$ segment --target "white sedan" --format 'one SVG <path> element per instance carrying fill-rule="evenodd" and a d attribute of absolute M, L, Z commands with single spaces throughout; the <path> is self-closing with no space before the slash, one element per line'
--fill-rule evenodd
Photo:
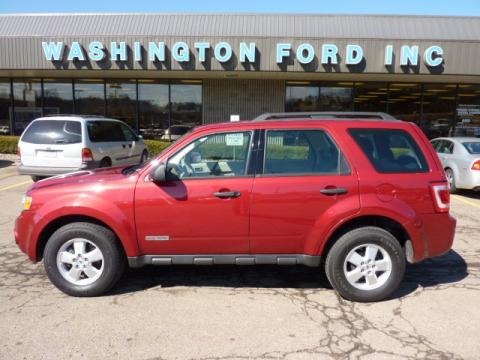
<path fill-rule="evenodd" d="M 450 185 L 450 189 L 451 193 L 455 193 L 459 189 L 466 189 L 480 191 L 480 138 L 470 137 L 443 137 L 431 140 L 432 145 L 436 151 L 440 159 L 445 170 L 446 175 Z"/>

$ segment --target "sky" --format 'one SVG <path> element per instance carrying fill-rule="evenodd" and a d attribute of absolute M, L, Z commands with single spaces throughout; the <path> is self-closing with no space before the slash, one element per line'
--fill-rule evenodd
<path fill-rule="evenodd" d="M 66 0 L 61 1 L 55 0 L 0 0 L 0 13 L 119 13 L 123 12 L 136 13 L 223 13 L 239 12 L 244 13 L 297 13 L 366 14 L 392 14 L 427 15 L 480 16 L 480 0 L 343 0 L 262 0 L 243 0 L 237 1 L 225 0 L 205 1 L 197 0 Z"/>

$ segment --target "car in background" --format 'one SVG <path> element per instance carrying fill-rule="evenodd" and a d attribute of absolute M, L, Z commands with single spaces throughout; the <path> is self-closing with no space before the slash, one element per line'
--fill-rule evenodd
<path fill-rule="evenodd" d="M 464 189 L 480 191 L 480 138 L 470 137 L 443 137 L 431 140 L 432 145 L 436 151 L 440 159 L 445 170 L 446 175 L 450 185 L 450 189 L 451 193 L 455 193 L 459 189 Z"/>
<path fill-rule="evenodd" d="M 10 131 L 9 126 L 0 126 L 0 135 L 9 135 L 10 133 Z"/>
<path fill-rule="evenodd" d="M 127 124 L 118 120 L 94 116 L 68 116 L 43 117 L 33 120 L 26 128 L 19 139 L 18 148 L 20 156 L 19 174 L 30 175 L 34 181 L 47 177 L 82 170 L 123 165 L 125 166 L 146 161 L 148 157 L 148 152 L 143 139 L 137 135 Z"/>
<path fill-rule="evenodd" d="M 173 125 L 171 126 L 165 130 L 164 134 L 161 136 L 161 140 L 173 141 L 177 140 L 182 136 L 192 129 L 192 126 L 186 125 Z"/>
<path fill-rule="evenodd" d="M 393 120 L 397 120 L 396 118 L 386 113 L 380 112 L 359 112 L 327 111 L 322 111 L 318 112 L 292 112 L 270 113 L 265 113 L 258 116 L 253 120 L 258 121 L 258 120 L 291 119 L 333 119 L 337 118 L 348 119 L 374 119 Z"/>

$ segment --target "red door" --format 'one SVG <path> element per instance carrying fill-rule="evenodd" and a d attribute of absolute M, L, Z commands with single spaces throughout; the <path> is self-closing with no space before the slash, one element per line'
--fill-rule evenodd
<path fill-rule="evenodd" d="M 244 132 L 215 133 L 198 137 L 181 149 L 168 160 L 167 166 L 177 179 L 160 184 L 140 179 L 137 185 L 135 196 L 135 215 L 138 241 L 141 251 L 145 254 L 243 254 L 249 253 L 249 210 L 253 177 L 247 174 L 247 165 L 252 133 L 248 131 Z"/>
<path fill-rule="evenodd" d="M 253 178 L 221 178 L 216 179 L 192 179 L 181 181 L 172 181 L 162 186 L 151 182 L 138 181 L 135 197 L 137 234 L 141 251 L 146 254 L 244 254 L 249 252 L 249 243 L 248 236 L 250 195 Z M 230 197 L 222 197 L 222 192 Z M 232 195 L 228 192 L 237 192 Z"/>
<path fill-rule="evenodd" d="M 264 143 L 265 153 L 262 173 L 255 178 L 252 193 L 250 237 L 251 236 L 251 253 L 298 254 L 307 254 L 314 255 L 322 239 L 322 234 L 326 233 L 335 221 L 339 221 L 338 217 L 353 214 L 359 210 L 359 200 L 358 179 L 354 171 L 350 168 L 338 147 L 327 132 L 318 128 L 307 129 L 289 129 L 267 130 Z"/>

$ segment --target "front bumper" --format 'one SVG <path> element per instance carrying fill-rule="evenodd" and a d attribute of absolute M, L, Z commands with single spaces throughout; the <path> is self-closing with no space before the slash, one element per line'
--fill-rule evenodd
<path fill-rule="evenodd" d="M 96 161 L 91 161 L 93 162 L 84 163 L 79 167 L 46 167 L 30 166 L 26 166 L 22 164 L 18 166 L 17 170 L 19 174 L 23 175 L 40 176 L 51 176 L 60 175 L 72 172 L 95 169 L 99 167 L 100 162 Z"/>
<path fill-rule="evenodd" d="M 30 211 L 22 211 L 15 221 L 14 232 L 15 241 L 19 247 L 23 252 L 27 254 L 30 259 L 35 262 L 38 261 L 39 257 L 37 253 L 37 249 L 36 242 L 32 241 L 33 237 L 34 212 Z"/>

